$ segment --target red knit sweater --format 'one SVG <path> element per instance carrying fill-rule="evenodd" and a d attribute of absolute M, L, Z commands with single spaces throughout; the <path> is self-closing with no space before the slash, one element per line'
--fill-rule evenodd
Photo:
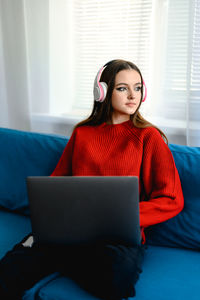
<path fill-rule="evenodd" d="M 157 129 L 150 127 L 144 129 L 136 128 L 131 121 L 127 121 L 120 124 L 110 125 L 104 123 L 98 126 L 83 126 L 75 129 L 52 175 L 53 176 L 64 176 L 68 175 L 73 176 L 124 176 L 129 175 L 138 176 L 139 180 L 140 194 L 140 224 L 142 228 L 158 223 L 162 222 L 175 216 L 182 210 L 184 203 L 183 195 L 180 181 L 173 157 L 169 148 L 164 141 Z"/>

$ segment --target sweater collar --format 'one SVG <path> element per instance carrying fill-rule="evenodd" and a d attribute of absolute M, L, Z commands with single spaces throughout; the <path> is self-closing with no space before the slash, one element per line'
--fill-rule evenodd
<path fill-rule="evenodd" d="M 132 127 L 134 126 L 132 121 L 130 120 L 117 124 L 108 124 L 105 122 L 104 122 L 100 125 L 98 126 L 103 127 L 112 128 L 116 128 L 120 127 L 118 128 L 125 126 Z"/>

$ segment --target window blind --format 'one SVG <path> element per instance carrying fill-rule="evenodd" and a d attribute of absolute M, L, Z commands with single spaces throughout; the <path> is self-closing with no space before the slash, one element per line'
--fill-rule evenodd
<path fill-rule="evenodd" d="M 168 0 L 168 16 L 167 33 L 165 55 L 165 64 L 163 72 L 163 81 L 161 97 L 159 100 L 159 107 L 158 111 L 160 116 L 166 119 L 172 119 L 181 121 L 186 120 L 186 124 L 192 119 L 194 125 L 194 121 L 199 121 L 200 111 L 200 0 L 184 0 L 180 1 L 176 0 Z"/>
<path fill-rule="evenodd" d="M 150 75 L 150 53 L 152 14 L 152 0 L 141 0 L 137 1 L 131 0 L 101 0 L 97 1 L 89 0 L 74 0 L 72 14 L 74 38 L 74 71 L 73 75 L 75 79 L 76 85 L 73 104 L 73 110 L 76 111 L 90 110 L 93 103 L 93 83 L 97 72 L 104 64 L 113 59 L 120 58 L 134 62 L 141 70 L 146 82 L 147 82 Z"/>
<path fill-rule="evenodd" d="M 191 60 L 190 75 L 191 73 L 189 84 L 190 84 L 189 88 L 190 88 L 189 100 L 192 104 L 189 110 L 189 114 L 188 116 L 189 120 L 191 118 L 195 121 L 196 121 L 200 122 L 200 1 L 198 0 L 199 1 L 195 1 L 193 9 L 193 17 L 192 30 L 191 51 Z M 198 124 L 198 128 L 200 129 L 200 124 Z"/>

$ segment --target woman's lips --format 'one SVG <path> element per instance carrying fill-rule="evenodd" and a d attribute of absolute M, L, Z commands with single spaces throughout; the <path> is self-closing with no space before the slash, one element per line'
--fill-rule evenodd
<path fill-rule="evenodd" d="M 132 103 L 126 103 L 126 106 L 131 107 L 133 107 L 137 104 L 130 102 Z"/>

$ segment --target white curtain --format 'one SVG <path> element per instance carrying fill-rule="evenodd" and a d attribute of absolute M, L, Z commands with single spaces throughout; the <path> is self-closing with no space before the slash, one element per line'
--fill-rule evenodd
<path fill-rule="evenodd" d="M 94 0 L 0 0 L 0 126 L 25 130 L 33 130 L 33 119 L 48 117 L 49 122 L 53 123 L 56 117 L 58 122 L 64 123 L 66 119 L 76 115 L 80 119 L 87 115 L 91 108 L 92 102 L 92 87 L 94 78 L 101 65 L 114 58 L 123 58 L 131 60 L 139 66 L 144 76 L 148 89 L 148 98 L 142 109 L 142 115 L 164 130 L 170 141 L 177 142 L 173 137 L 178 137 L 177 143 L 193 146 L 200 146 L 200 6 L 200 0 L 123 0 Z M 54 131 L 54 127 L 49 125 L 49 131 Z"/>
<path fill-rule="evenodd" d="M 5 127 L 23 130 L 31 130 L 31 117 L 33 113 L 49 113 L 49 0 L 0 0 L 0 126 Z"/>
<path fill-rule="evenodd" d="M 20 129 L 30 129 L 30 112 L 28 91 L 27 56 L 26 47 L 25 24 L 23 5 L 23 1 L 0 1 L 0 20 L 1 18 L 0 27 L 0 125 L 2 126 Z"/>

